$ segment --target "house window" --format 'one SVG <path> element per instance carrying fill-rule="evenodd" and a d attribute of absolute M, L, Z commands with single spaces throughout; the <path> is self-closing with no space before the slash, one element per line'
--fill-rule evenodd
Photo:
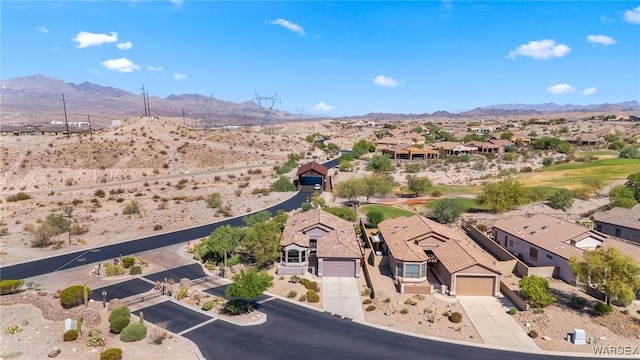
<path fill-rule="evenodd" d="M 403 264 L 399 262 L 399 263 L 396 264 L 396 276 L 403 277 Z"/>
<path fill-rule="evenodd" d="M 408 278 L 418 278 L 419 276 L 420 269 L 420 265 L 416 264 L 407 264 L 405 267 L 405 277 Z"/>
<path fill-rule="evenodd" d="M 509 246 L 512 247 L 513 247 L 513 240 L 509 240 Z"/>
<path fill-rule="evenodd" d="M 620 228 L 616 228 L 615 231 L 615 236 L 619 237 L 621 234 L 621 230 Z"/>
<path fill-rule="evenodd" d="M 546 258 L 549 259 L 553 259 L 553 257 L 551 255 L 547 254 L 546 253 Z"/>
<path fill-rule="evenodd" d="M 597 224 L 596 226 L 596 230 L 598 231 L 602 231 L 602 224 Z"/>
<path fill-rule="evenodd" d="M 420 276 L 422 277 L 426 277 L 426 274 L 427 264 L 421 264 L 420 267 L 420 272 L 421 272 Z"/>
<path fill-rule="evenodd" d="M 310 239 L 310 250 L 313 252 L 315 252 L 317 248 L 317 239 Z"/>
<path fill-rule="evenodd" d="M 537 261 L 538 255 L 538 249 L 531 247 L 530 250 L 529 255 L 529 259 L 532 260 Z"/>
<path fill-rule="evenodd" d="M 302 251 L 300 252 L 301 256 L 301 262 L 305 262 L 306 260 L 306 251 Z"/>
<path fill-rule="evenodd" d="M 296 263 L 300 262 L 299 250 L 289 250 L 287 253 L 287 262 Z"/>

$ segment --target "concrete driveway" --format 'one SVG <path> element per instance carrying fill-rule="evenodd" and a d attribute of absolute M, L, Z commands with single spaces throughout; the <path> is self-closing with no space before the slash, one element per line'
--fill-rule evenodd
<path fill-rule="evenodd" d="M 364 317 L 356 278 L 346 277 L 323 277 L 321 293 L 322 295 L 323 309 L 328 312 L 341 315 L 355 320 L 364 321 Z"/>
<path fill-rule="evenodd" d="M 498 298 L 486 296 L 457 296 L 458 299 L 465 312 L 483 340 L 488 345 L 492 345 L 504 349 L 516 349 L 522 351 L 529 351 L 538 352 L 539 348 L 507 311 Z"/>

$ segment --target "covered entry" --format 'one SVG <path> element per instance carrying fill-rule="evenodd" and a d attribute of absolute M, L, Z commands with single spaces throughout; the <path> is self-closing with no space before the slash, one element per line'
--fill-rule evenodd
<path fill-rule="evenodd" d="M 497 277 L 493 276 L 480 276 L 460 275 L 456 275 L 456 295 L 481 296 L 493 296 L 493 294 Z"/>
<path fill-rule="evenodd" d="M 322 272 L 321 276 L 326 277 L 356 277 L 356 260 L 352 259 L 320 259 L 321 267 L 319 270 L 323 271 Z"/>
<path fill-rule="evenodd" d="M 321 185 L 324 189 L 324 186 L 328 172 L 328 169 L 324 166 L 314 161 L 299 167 L 297 174 L 299 186 L 313 186 L 317 184 Z"/>

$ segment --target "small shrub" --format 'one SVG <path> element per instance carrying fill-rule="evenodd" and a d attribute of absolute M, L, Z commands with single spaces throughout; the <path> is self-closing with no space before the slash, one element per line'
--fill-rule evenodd
<path fill-rule="evenodd" d="M 100 360 L 122 360 L 123 352 L 120 348 L 110 348 L 105 350 L 100 353 Z"/>
<path fill-rule="evenodd" d="M 388 297 L 384 299 L 383 302 L 386 303 L 390 303 L 391 301 L 392 300 Z"/>
<path fill-rule="evenodd" d="M 361 292 L 361 296 L 369 296 L 371 293 L 371 289 L 367 287 L 364 287 L 362 291 Z"/>
<path fill-rule="evenodd" d="M 295 298 L 297 296 L 297 292 L 295 291 L 291 291 L 287 294 L 287 298 Z"/>
<path fill-rule="evenodd" d="M 539 336 L 538 334 L 535 330 L 531 330 L 528 334 L 529 337 L 533 338 L 537 338 Z"/>
<path fill-rule="evenodd" d="M 92 347 L 104 346 L 104 340 L 101 335 L 100 331 L 96 329 L 92 329 L 89 333 L 86 341 L 86 345 Z"/>
<path fill-rule="evenodd" d="M 135 262 L 135 258 L 131 256 L 127 256 L 122 259 L 122 264 L 124 268 L 128 268 L 132 266 Z"/>
<path fill-rule="evenodd" d="M 307 301 L 310 303 L 316 303 L 320 301 L 320 296 L 313 290 L 309 290 L 307 293 Z"/>
<path fill-rule="evenodd" d="M 456 323 L 460 323 L 462 320 L 462 314 L 458 312 L 452 312 L 449 317 L 448 317 L 451 322 Z"/>
<path fill-rule="evenodd" d="M 224 306 L 223 305 L 222 313 L 230 315 L 240 315 L 240 314 L 248 312 L 249 308 L 248 310 L 247 304 L 243 300 L 239 299 L 233 299 L 235 300 L 230 300 L 226 302 Z"/>
<path fill-rule="evenodd" d="M 514 307 L 510 307 L 508 313 L 511 315 L 516 315 L 518 312 L 518 310 Z"/>
<path fill-rule="evenodd" d="M 577 310 L 581 310 L 586 306 L 587 302 L 588 301 L 584 298 L 577 296 L 575 296 L 571 298 L 570 304 L 572 308 Z"/>
<path fill-rule="evenodd" d="M 163 226 L 159 224 L 155 224 L 153 228 L 154 231 L 158 231 L 163 229 Z"/>
<path fill-rule="evenodd" d="M 612 311 L 612 307 L 602 302 L 597 302 L 594 307 L 595 311 L 600 315 L 603 315 L 608 314 Z"/>
<path fill-rule="evenodd" d="M 85 287 L 82 285 L 75 285 L 66 288 L 62 290 L 59 296 L 61 306 L 67 309 L 84 303 L 84 293 Z M 92 293 L 92 290 L 89 288 L 88 293 L 89 297 Z"/>
<path fill-rule="evenodd" d="M 130 318 L 125 316 L 119 316 L 121 317 L 117 317 L 110 322 L 110 332 L 116 334 L 120 334 L 122 330 L 128 326 L 130 322 Z"/>
<path fill-rule="evenodd" d="M 129 215 L 138 214 L 140 213 L 140 209 L 139 205 L 137 201 L 133 200 L 125 206 L 122 212 L 123 215 Z"/>
<path fill-rule="evenodd" d="M 98 189 L 94 192 L 94 196 L 96 197 L 103 198 L 105 197 L 105 193 L 104 190 L 100 189 Z"/>
<path fill-rule="evenodd" d="M 370 305 L 366 307 L 365 310 L 365 311 L 369 312 L 374 310 L 377 308 L 373 305 Z"/>
<path fill-rule="evenodd" d="M 130 317 L 130 309 L 126 306 L 123 305 L 116 308 L 112 310 L 109 316 L 109 322 L 111 322 L 115 319 L 119 317 Z"/>
<path fill-rule="evenodd" d="M 65 342 L 69 342 L 77 340 L 78 336 L 78 334 L 77 330 L 73 329 L 66 331 L 63 335 L 63 339 Z"/>
<path fill-rule="evenodd" d="M 298 300 L 302 302 L 306 301 L 307 299 L 307 298 L 306 294 L 302 294 L 299 298 Z"/>
<path fill-rule="evenodd" d="M 367 305 L 372 303 L 372 300 L 370 299 L 365 299 L 363 302 L 363 304 Z"/>
<path fill-rule="evenodd" d="M 413 300 L 411 298 L 407 298 L 404 302 L 405 305 L 411 305 L 413 304 Z"/>
<path fill-rule="evenodd" d="M 146 336 L 147 330 L 146 326 L 142 323 L 132 323 L 125 327 L 120 334 L 120 340 L 124 342 L 133 342 L 143 340 Z"/>
<path fill-rule="evenodd" d="M 31 199 L 31 196 L 24 192 L 20 192 L 18 193 L 10 196 L 5 199 L 9 202 L 15 202 L 20 201 L 27 200 Z"/>
<path fill-rule="evenodd" d="M 213 307 L 213 301 L 211 300 L 209 300 L 204 302 L 201 308 L 202 310 L 207 311 L 211 310 Z"/>
<path fill-rule="evenodd" d="M 534 314 L 540 314 L 544 313 L 544 309 L 542 308 L 534 308 L 533 311 Z"/>
<path fill-rule="evenodd" d="M 5 279 L 0 281 L 0 295 L 5 295 L 13 293 L 18 291 L 24 284 L 24 280 L 10 279 Z"/>
<path fill-rule="evenodd" d="M 106 264 L 105 265 L 105 273 L 109 276 L 116 276 L 124 274 L 124 267 L 121 265 L 117 265 L 108 263 Z"/>
<path fill-rule="evenodd" d="M 401 310 L 400 311 L 401 314 L 406 314 L 404 315 L 408 314 L 408 309 L 406 308 L 404 308 Z"/>
<path fill-rule="evenodd" d="M 142 270 L 140 266 L 131 266 L 130 269 L 130 275 L 140 275 L 142 272 Z"/>

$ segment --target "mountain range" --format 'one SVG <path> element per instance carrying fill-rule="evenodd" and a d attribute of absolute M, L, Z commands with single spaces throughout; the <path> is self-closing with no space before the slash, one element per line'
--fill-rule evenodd
<path fill-rule="evenodd" d="M 51 77 L 40 75 L 33 75 L 0 81 L 0 92 L 2 123 L 18 122 L 20 117 L 39 118 L 46 116 L 50 118 L 63 116 L 61 95 L 65 95 L 65 105 L 72 116 L 95 116 L 104 120 L 144 114 L 144 103 L 142 95 L 116 88 L 85 82 L 78 84 L 70 83 Z M 148 98 L 152 116 L 158 116 L 195 118 L 218 124 L 260 123 L 264 115 L 259 105 L 251 101 L 234 103 L 198 94 L 173 94 L 163 98 L 152 96 Z M 574 105 L 559 105 L 554 103 L 534 104 L 503 104 L 480 107 L 469 111 L 454 113 L 443 111 L 437 111 L 431 114 L 402 114 L 372 113 L 348 118 L 363 118 L 382 120 L 415 119 L 430 117 L 462 118 L 479 117 L 492 117 L 522 115 L 542 115 L 546 113 L 587 112 L 599 112 L 614 113 L 624 111 L 640 111 L 640 103 L 636 101 L 628 101 L 612 104 Z M 273 121 L 291 121 L 311 118 L 274 109 L 272 116 Z"/>

